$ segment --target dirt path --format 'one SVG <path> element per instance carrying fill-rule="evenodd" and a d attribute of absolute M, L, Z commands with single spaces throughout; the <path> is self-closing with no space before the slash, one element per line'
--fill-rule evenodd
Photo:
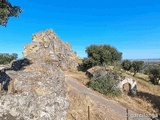
<path fill-rule="evenodd" d="M 100 96 L 93 91 L 88 88 L 87 87 L 83 85 L 79 82 L 76 80 L 72 78 L 67 77 L 66 82 L 67 80 L 67 83 L 71 85 L 75 88 L 83 93 L 84 93 L 90 97 L 90 98 L 99 103 L 114 110 L 116 112 L 124 116 L 126 116 L 126 109 L 120 105 L 116 102 L 109 100 Z M 132 120 L 152 120 L 148 118 L 136 118 L 138 117 L 134 118 L 132 116 L 137 114 L 132 111 L 130 109 L 129 112 L 130 120 L 132 117 Z M 127 117 L 126 118 L 127 120 Z"/>

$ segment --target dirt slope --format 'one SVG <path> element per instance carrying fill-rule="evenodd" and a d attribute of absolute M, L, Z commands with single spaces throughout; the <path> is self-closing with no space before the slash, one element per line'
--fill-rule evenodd
<path fill-rule="evenodd" d="M 68 97 L 70 101 L 70 109 L 68 114 L 66 120 L 88 120 L 87 118 L 88 114 L 87 107 L 90 106 L 91 116 L 91 120 L 125 120 L 126 118 L 126 109 L 123 107 L 118 103 L 111 100 L 109 100 L 100 96 L 95 92 L 91 90 L 85 86 L 81 83 L 76 80 L 72 75 L 66 75 L 66 82 L 67 80 L 69 90 Z M 133 118 L 136 120 L 148 120 L 145 118 L 146 119 L 138 118 Z M 130 110 L 129 109 L 129 114 L 136 114 Z M 101 117 L 98 117 L 99 116 Z"/>

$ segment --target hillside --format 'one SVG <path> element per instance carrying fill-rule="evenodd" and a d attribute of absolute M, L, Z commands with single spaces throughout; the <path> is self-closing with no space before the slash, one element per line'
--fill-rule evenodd
<path fill-rule="evenodd" d="M 123 73 L 123 75 L 130 77 L 137 81 L 137 88 L 138 92 L 137 96 L 128 96 L 124 94 L 119 97 L 114 97 L 102 95 L 102 94 L 95 91 L 87 86 L 89 79 L 85 74 L 85 72 L 79 71 L 77 70 L 78 66 L 82 59 L 76 55 L 72 49 L 71 45 L 67 43 L 60 40 L 60 39 L 53 30 L 47 30 L 36 33 L 32 37 L 32 42 L 24 46 L 23 58 L 18 60 L 13 60 L 10 64 L 2 66 L 0 70 L 0 81 L 1 85 L 0 98 L 0 120 L 62 120 L 88 120 L 90 116 L 90 120 L 122 120 L 126 119 L 126 109 L 129 109 L 129 114 L 144 113 L 160 113 L 160 87 L 152 85 L 148 81 L 148 77 L 143 74 L 138 74 L 134 77 L 132 77 L 132 73 L 121 70 L 117 71 Z M 111 66 L 110 71 L 115 67 Z"/>
<path fill-rule="evenodd" d="M 116 117 L 123 119 L 126 117 L 120 114 L 112 109 L 108 108 L 102 104 L 99 104 L 98 101 L 94 101 L 91 97 L 84 93 L 83 93 L 82 89 L 79 89 L 68 82 L 69 78 L 67 76 L 70 74 L 67 74 L 63 71 L 76 71 L 78 63 L 80 59 L 72 50 L 70 45 L 60 40 L 60 39 L 51 29 L 46 31 L 42 31 L 35 34 L 33 36 L 32 42 L 26 45 L 25 45 L 23 53 L 24 54 L 24 58 L 17 60 L 12 61 L 11 63 L 2 67 L 0 73 L 0 82 L 2 83 L 2 87 L 0 93 L 0 120 L 18 120 L 22 119 L 27 120 L 59 120 L 63 119 L 70 120 L 80 119 L 87 120 L 87 109 L 89 105 L 91 112 L 91 118 L 94 120 L 103 120 L 107 118 L 110 120 L 118 120 Z M 87 89 L 84 85 L 82 88 Z M 99 96 L 96 97 L 99 99 Z"/>
<path fill-rule="evenodd" d="M 160 114 L 160 86 L 156 86 L 151 84 L 148 80 L 148 76 L 143 74 L 139 73 L 134 77 L 132 77 L 133 75 L 133 73 L 131 73 L 123 71 L 125 73 L 123 73 L 124 75 L 132 78 L 137 81 L 137 92 L 138 90 L 137 96 L 129 96 L 125 94 L 119 97 L 112 97 L 106 96 L 95 91 L 94 92 L 98 95 L 106 99 L 107 99 L 118 102 L 121 105 L 125 108 L 130 110 L 136 113 L 142 114 L 143 113 L 150 114 L 148 113 L 156 114 Z M 67 75 L 71 76 L 71 78 L 76 80 L 87 87 L 87 82 L 90 80 L 86 77 L 85 73 L 77 71 L 69 71 L 71 72 L 66 72 Z M 91 87 L 90 89 L 92 90 Z M 115 117 L 114 119 L 116 119 Z"/>

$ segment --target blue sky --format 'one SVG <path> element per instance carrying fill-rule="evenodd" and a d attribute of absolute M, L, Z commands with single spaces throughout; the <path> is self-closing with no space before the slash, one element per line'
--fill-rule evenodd
<path fill-rule="evenodd" d="M 109 44 L 115 47 L 120 51 L 123 52 L 123 59 L 141 59 L 156 58 L 160 58 L 160 0 L 101 0 L 97 1 L 93 0 L 83 0 L 79 1 L 71 0 L 60 0 L 56 1 L 50 0 L 45 1 L 39 0 L 34 0 L 30 1 L 26 0 L 9 0 L 12 4 L 16 5 L 20 5 L 24 12 L 20 14 L 20 18 L 12 18 L 10 19 L 6 28 L 1 26 L 0 27 L 0 53 L 18 53 L 20 58 L 22 56 L 23 46 L 31 41 L 31 36 L 35 33 L 44 30 L 52 28 L 58 35 L 63 41 L 70 43 L 79 56 L 84 57 L 86 56 L 85 51 L 86 47 L 92 44 Z"/>

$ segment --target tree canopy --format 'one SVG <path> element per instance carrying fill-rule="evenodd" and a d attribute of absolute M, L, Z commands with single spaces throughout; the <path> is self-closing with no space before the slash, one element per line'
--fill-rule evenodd
<path fill-rule="evenodd" d="M 149 69 L 149 76 L 150 80 L 154 85 L 158 85 L 159 84 L 160 76 L 160 66 L 155 66 Z"/>
<path fill-rule="evenodd" d="M 129 60 L 123 60 L 122 64 L 121 65 L 123 69 L 128 71 L 133 70 L 134 74 L 132 75 L 135 76 L 137 72 L 140 72 L 138 71 L 142 70 L 143 64 L 144 66 L 144 61 L 132 61 L 132 62 Z"/>
<path fill-rule="evenodd" d="M 129 71 L 130 70 L 132 66 L 132 62 L 128 60 L 123 60 L 122 64 L 121 64 L 123 69 Z"/>
<path fill-rule="evenodd" d="M 11 62 L 13 60 L 18 58 L 18 54 L 14 53 L 11 54 L 11 55 L 7 53 L 0 53 L 0 64 L 7 64 Z"/>
<path fill-rule="evenodd" d="M 116 62 L 120 61 L 122 58 L 122 53 L 117 50 L 116 48 L 109 45 L 103 44 L 105 45 L 90 45 L 90 46 L 86 48 L 86 52 L 88 56 L 88 57 L 83 59 L 81 67 L 82 65 L 84 69 L 87 69 L 97 65 L 101 65 L 100 66 L 104 64 L 111 65 Z"/>
<path fill-rule="evenodd" d="M 7 0 L 0 0 L 0 25 L 5 26 L 6 26 L 9 19 L 9 17 L 18 17 L 19 15 L 22 11 L 23 10 L 19 7 L 21 6 L 14 6 Z"/>
<path fill-rule="evenodd" d="M 134 71 L 134 75 L 132 76 L 135 76 L 137 72 L 138 72 L 142 69 L 144 62 L 145 61 L 133 61 L 132 63 L 132 67 Z"/>

